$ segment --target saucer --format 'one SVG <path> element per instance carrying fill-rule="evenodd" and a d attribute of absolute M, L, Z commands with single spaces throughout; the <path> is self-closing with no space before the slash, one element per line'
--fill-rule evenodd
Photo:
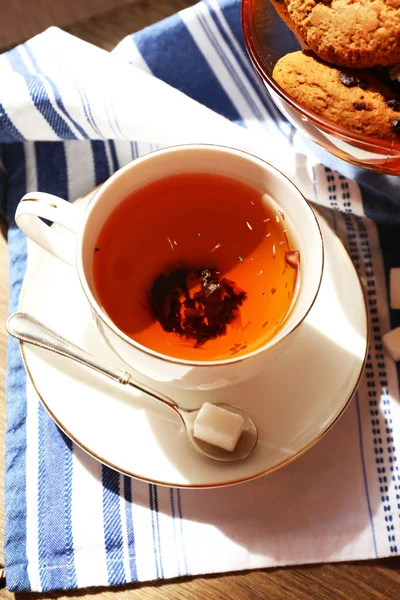
<path fill-rule="evenodd" d="M 135 378 L 158 390 L 184 406 L 194 407 L 206 402 L 226 402 L 243 407 L 252 417 L 259 429 L 259 443 L 250 458 L 233 463 L 217 463 L 198 454 L 190 445 L 179 419 L 170 409 L 66 358 L 25 343 L 20 343 L 23 361 L 33 387 L 45 407 L 58 426 L 77 444 L 101 462 L 125 474 L 149 482 L 171 486 L 193 488 L 223 486 L 246 481 L 268 473 L 290 462 L 315 444 L 337 420 L 351 400 L 362 373 L 368 345 L 368 323 L 363 293 L 359 278 L 343 245 L 325 219 L 318 215 L 325 246 L 325 267 L 320 291 L 312 309 L 291 344 L 273 363 L 266 353 L 263 371 L 253 378 L 237 385 L 211 391 L 186 391 L 154 383 L 139 375 Z M 28 240 L 28 264 L 18 310 L 31 314 L 54 330 L 102 359 L 123 368 L 127 368 L 111 350 L 95 327 L 90 308 L 83 293 L 75 269 L 61 262 Z M 89 200 L 89 196 L 76 202 L 82 210 Z M 72 235 L 60 228 L 63 235 Z"/>

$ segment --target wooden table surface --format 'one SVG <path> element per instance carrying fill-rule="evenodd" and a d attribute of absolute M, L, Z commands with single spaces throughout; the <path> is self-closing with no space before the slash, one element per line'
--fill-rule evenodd
<path fill-rule="evenodd" d="M 16 594 L 14 599 L 27 600 L 53 598 L 112 600 L 249 600 L 263 599 L 268 600 L 307 600 L 326 599 L 367 600 L 371 599 L 390 600 L 400 599 L 400 557 L 383 560 L 335 564 L 329 564 L 260 570 L 232 574 L 180 579 L 170 581 L 131 585 L 120 588 L 94 588 L 66 593 L 55 592 L 50 594 Z M 193 0 L 139 0 L 132 4 L 70 27 L 66 31 L 110 51 L 124 36 L 193 4 Z M 5 330 L 1 326 L 0 331 L 0 456 L 3 463 L 5 430 L 5 381 L 7 340 Z M 0 236 L 0 320 L 3 324 L 7 315 L 8 290 L 7 285 L 7 247 L 4 236 Z M 3 498 L 3 481 L 0 477 L 0 519 L 2 524 L 4 519 Z M 6 590 L 0 590 L 0 599 L 13 600 L 14 595 Z M 3 532 L 1 526 L 0 537 L 0 549 L 3 545 Z"/>

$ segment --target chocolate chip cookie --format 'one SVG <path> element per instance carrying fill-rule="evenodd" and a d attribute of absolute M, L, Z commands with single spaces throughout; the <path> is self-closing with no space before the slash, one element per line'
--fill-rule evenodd
<path fill-rule="evenodd" d="M 365 68 L 377 65 L 389 65 L 400 61 L 400 0 L 284 0 L 287 12 L 296 29 L 309 47 L 322 59 L 336 65 L 357 68 Z"/>
<path fill-rule="evenodd" d="M 400 139 L 400 97 L 374 74 L 367 70 L 345 69 L 326 63 L 309 51 L 298 51 L 282 57 L 274 67 L 273 76 L 277 83 L 302 106 L 358 133 L 388 140 Z"/>

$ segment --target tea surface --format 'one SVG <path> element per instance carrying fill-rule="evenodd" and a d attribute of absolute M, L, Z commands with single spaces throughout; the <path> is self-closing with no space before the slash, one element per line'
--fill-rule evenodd
<path fill-rule="evenodd" d="M 220 360 L 245 354 L 260 347 L 274 335 L 288 314 L 295 291 L 297 269 L 285 260 L 286 252 L 293 250 L 284 216 L 272 200 L 261 191 L 242 182 L 223 176 L 199 173 L 175 175 L 156 181 L 132 193 L 111 214 L 99 234 L 93 258 L 93 276 L 99 303 L 117 326 L 138 343 L 160 353 L 179 359 L 201 361 Z M 222 334 L 198 343 L 188 335 L 165 330 L 165 319 L 158 320 L 155 316 L 152 292 L 155 281 L 169 276 L 174 272 L 199 272 L 205 269 L 214 274 L 214 286 L 203 290 L 212 299 L 217 289 L 223 300 L 225 293 L 219 282 L 228 281 L 244 294 L 243 300 Z M 201 277 L 191 292 L 191 297 L 201 289 Z M 180 315 L 185 309 L 183 294 Z M 160 310 L 169 311 L 164 302 Z M 203 315 L 203 324 L 208 324 L 207 316 Z"/>

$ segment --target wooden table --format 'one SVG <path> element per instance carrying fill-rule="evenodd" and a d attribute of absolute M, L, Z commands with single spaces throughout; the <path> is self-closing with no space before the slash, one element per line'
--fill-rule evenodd
<path fill-rule="evenodd" d="M 341 599 L 352 600 L 394 600 L 400 598 L 400 558 L 354 563 L 329 564 L 262 570 L 223 575 L 181 579 L 172 581 L 133 585 L 110 589 L 94 588 L 67 593 L 35 594 L 15 594 L 16 600 L 28 600 L 50 598 L 68 598 L 76 600 L 148 600 L 176 599 L 183 600 L 309 600 L 324 599 L 337 600 Z M 193 0 L 139 0 L 133 4 L 67 28 L 70 33 L 108 50 L 112 49 L 121 38 L 194 3 Z M 2 461 L 4 454 L 5 420 L 5 409 L 6 334 L 3 326 L 0 331 L 0 453 Z M 5 238 L 0 236 L 0 321 L 4 322 L 7 315 L 7 248 Z M 3 481 L 0 477 L 0 518 L 2 524 L 4 519 L 3 500 Z M 14 595 L 5 590 L 0 590 L 0 599 L 12 600 Z M 1 549 L 3 538 L 1 530 L 0 545 Z"/>

